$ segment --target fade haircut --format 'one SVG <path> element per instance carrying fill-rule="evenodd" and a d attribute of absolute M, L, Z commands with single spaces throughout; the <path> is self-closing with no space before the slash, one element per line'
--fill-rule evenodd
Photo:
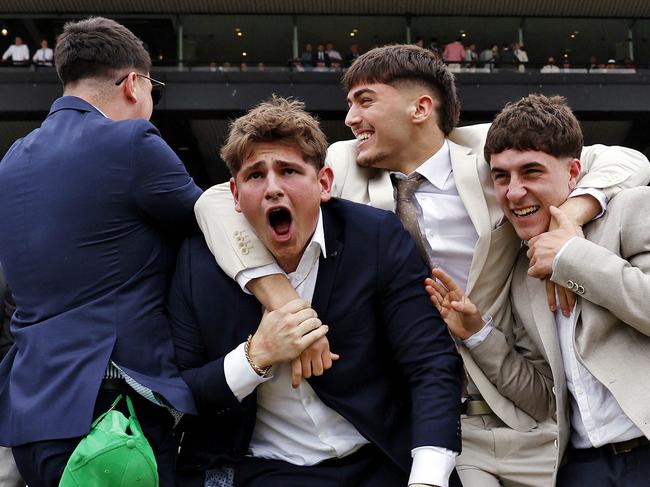
<path fill-rule="evenodd" d="M 354 61 L 343 77 L 342 83 L 348 92 L 357 85 L 365 83 L 381 83 L 395 86 L 402 82 L 411 82 L 419 84 L 427 88 L 440 104 L 436 115 L 439 128 L 447 135 L 458 125 L 460 114 L 460 104 L 456 91 L 454 75 L 450 72 L 446 65 L 438 59 L 432 51 L 413 45 L 390 45 L 372 49 Z"/>
<path fill-rule="evenodd" d="M 580 158 L 583 145 L 583 135 L 579 122 L 566 102 L 565 98 L 558 96 L 547 97 L 540 94 L 531 94 L 515 102 L 508 103 L 495 119 L 488 132 L 484 149 L 484 154 L 486 161 L 490 162 L 491 155 L 500 153 L 510 149 L 521 151 L 538 151 L 546 153 L 557 158 L 564 157 Z"/>
<path fill-rule="evenodd" d="M 221 150 L 221 156 L 234 178 L 239 171 L 243 161 L 253 150 L 253 145 L 257 143 L 272 142 L 282 142 L 296 147 L 301 153 L 306 162 L 315 167 L 318 172 L 324 165 L 327 148 L 327 140 L 319 125 L 317 119 L 304 110 L 304 103 L 295 100 L 274 96 L 259 104 L 243 116 L 231 122 L 227 139 Z"/>
<path fill-rule="evenodd" d="M 110 19 L 99 17 L 93 17 L 77 22 L 69 22 L 65 24 L 63 32 L 57 39 L 54 54 L 54 59 L 57 72 L 64 86 L 72 82 L 87 78 L 112 78 L 120 71 L 129 68 L 145 74 L 149 73 L 151 66 L 151 59 L 141 40 L 128 29 L 122 25 Z"/>

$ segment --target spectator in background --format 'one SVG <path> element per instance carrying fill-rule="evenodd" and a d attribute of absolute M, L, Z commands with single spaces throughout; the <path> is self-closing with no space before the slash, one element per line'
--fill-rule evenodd
<path fill-rule="evenodd" d="M 318 43 L 316 52 L 313 57 L 313 66 L 321 68 L 329 66 L 329 56 L 325 50 L 325 46 L 321 43 Z"/>
<path fill-rule="evenodd" d="M 314 56 L 312 44 L 307 43 L 302 54 L 300 59 L 302 66 L 307 67 L 312 67 L 314 64 Z"/>
<path fill-rule="evenodd" d="M 482 64 L 489 64 L 493 65 L 497 63 L 499 58 L 499 51 L 498 46 L 495 42 L 490 48 L 487 48 L 482 51 L 479 56 L 479 59 Z"/>
<path fill-rule="evenodd" d="M 525 66 L 529 61 L 527 53 L 523 46 L 518 42 L 513 43 L 513 54 L 518 62 L 518 71 L 525 71 Z"/>
<path fill-rule="evenodd" d="M 334 43 L 330 41 L 326 45 L 326 52 L 329 58 L 330 66 L 337 68 L 341 67 L 343 63 L 343 60 L 340 52 L 335 49 Z"/>
<path fill-rule="evenodd" d="M 5 61 L 10 58 L 14 65 L 28 65 L 30 58 L 29 47 L 25 44 L 20 36 L 16 36 L 13 43 L 4 53 L 1 60 Z"/>
<path fill-rule="evenodd" d="M 35 53 L 32 60 L 36 65 L 43 66 L 53 66 L 53 50 L 48 47 L 48 42 L 46 39 L 42 39 L 40 43 L 40 47 Z"/>
<path fill-rule="evenodd" d="M 415 40 L 414 44 L 419 47 L 424 48 L 424 40 L 422 36 L 417 36 Z"/>
<path fill-rule="evenodd" d="M 467 48 L 465 52 L 465 61 L 468 67 L 476 67 L 478 61 L 478 57 L 477 48 L 475 43 L 471 43 Z"/>
<path fill-rule="evenodd" d="M 346 59 L 345 66 L 350 66 L 362 53 L 357 43 L 354 43 L 350 45 L 348 56 L 347 54 Z"/>
<path fill-rule="evenodd" d="M 500 66 L 507 68 L 513 68 L 519 65 L 519 61 L 515 55 L 509 44 L 505 43 L 502 46 L 499 62 Z"/>
<path fill-rule="evenodd" d="M 541 68 L 540 72 L 543 73 L 553 73 L 560 72 L 560 69 L 556 64 L 555 60 L 553 56 L 551 56 L 547 58 L 547 63 Z"/>
<path fill-rule="evenodd" d="M 13 343 L 13 338 L 9 329 L 11 318 L 15 309 L 15 305 L 12 298 L 11 293 L 5 279 L 3 270 L 0 263 L 0 361 L 2 360 Z M 0 447 L 0 486 L 5 487 L 25 487 L 25 483 L 22 480 L 15 464 L 12 453 L 10 448 Z"/>
<path fill-rule="evenodd" d="M 446 62 L 452 67 L 459 67 L 459 63 L 463 62 L 465 58 L 465 49 L 462 43 L 460 37 L 453 42 L 446 45 L 443 53 L 443 57 Z"/>
<path fill-rule="evenodd" d="M 438 43 L 438 39 L 435 37 L 431 37 L 429 40 L 429 44 L 428 49 L 432 51 L 435 55 L 437 59 L 441 59 L 441 51 Z"/>

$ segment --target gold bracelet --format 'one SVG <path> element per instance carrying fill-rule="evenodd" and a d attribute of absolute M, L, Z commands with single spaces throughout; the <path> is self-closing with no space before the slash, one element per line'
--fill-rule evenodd
<path fill-rule="evenodd" d="M 250 357 L 249 352 L 250 344 L 253 336 L 249 334 L 244 347 L 245 356 L 249 364 L 256 373 L 260 376 L 265 378 L 269 376 L 268 375 L 273 365 L 269 365 L 263 368 L 259 367 L 258 365 L 254 363 Z"/>

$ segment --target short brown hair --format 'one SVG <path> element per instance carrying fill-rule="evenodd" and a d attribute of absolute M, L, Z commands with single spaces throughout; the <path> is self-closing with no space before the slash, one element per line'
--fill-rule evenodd
<path fill-rule="evenodd" d="M 149 73 L 151 66 L 151 59 L 141 40 L 128 29 L 122 25 L 110 19 L 99 17 L 93 17 L 77 22 L 69 22 L 65 24 L 63 32 L 57 39 L 54 54 L 54 60 L 58 75 L 64 85 L 84 78 L 103 77 L 113 77 L 119 71 L 127 68 L 140 71 L 144 74 Z"/>
<path fill-rule="evenodd" d="M 543 152 L 556 157 L 572 157 L 579 158 L 583 147 L 583 135 L 579 122 L 566 102 L 565 98 L 558 96 L 547 97 L 540 94 L 531 94 L 515 102 L 508 103 L 495 119 L 488 132 L 484 149 L 485 159 L 489 162 L 492 154 L 497 154 L 509 149 L 524 151 L 530 150 Z"/>
<path fill-rule="evenodd" d="M 444 63 L 440 61 L 432 51 L 413 45 L 390 45 L 373 49 L 356 59 L 344 75 L 342 82 L 347 91 L 362 83 L 379 83 L 393 85 L 401 81 L 408 81 L 418 83 L 428 88 L 438 100 L 440 105 L 438 112 L 438 125 L 446 136 L 458 125 L 460 114 L 460 104 L 456 91 L 454 76 Z"/>
<path fill-rule="evenodd" d="M 280 141 L 294 145 L 300 150 L 305 160 L 319 170 L 323 167 L 327 149 L 327 140 L 319 125 L 317 119 L 306 111 L 302 102 L 273 95 L 270 99 L 259 104 L 243 116 L 231 122 L 227 139 L 221 150 L 221 155 L 232 175 L 236 176 L 240 169 L 243 161 L 251 151 L 253 144 L 261 142 L 271 142 Z"/>

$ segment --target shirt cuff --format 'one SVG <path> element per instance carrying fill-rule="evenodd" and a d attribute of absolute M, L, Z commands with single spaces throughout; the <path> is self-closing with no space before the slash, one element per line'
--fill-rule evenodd
<path fill-rule="evenodd" d="M 552 274 L 555 273 L 555 270 L 558 264 L 559 259 L 561 255 L 565 250 L 570 243 L 575 239 L 579 237 L 575 236 L 569 239 L 560 249 L 555 256 L 552 263 Z"/>
<path fill-rule="evenodd" d="M 257 386 L 267 381 L 271 377 L 263 377 L 258 375 L 249 364 L 244 351 L 245 343 L 241 343 L 238 347 L 227 354 L 224 359 L 224 373 L 227 384 L 239 402 L 252 393 Z"/>
<path fill-rule="evenodd" d="M 459 453 L 441 447 L 429 446 L 421 446 L 413 449 L 411 452 L 413 459 L 408 485 L 417 484 L 424 484 L 433 485 L 441 487 L 448 487 L 450 475 L 454 468 L 455 464 L 455 458 Z"/>
<path fill-rule="evenodd" d="M 470 350 L 474 349 L 484 341 L 487 337 L 494 327 L 493 320 L 490 315 L 483 316 L 484 325 L 480 330 L 473 335 L 466 339 L 462 341 L 465 346 Z"/>
<path fill-rule="evenodd" d="M 248 294 L 252 294 L 246 287 L 249 282 L 253 279 L 264 277 L 269 275 L 278 274 L 286 275 L 276 262 L 269 264 L 248 269 L 244 269 L 236 274 L 235 279 L 243 291 Z"/>
<path fill-rule="evenodd" d="M 592 220 L 592 221 L 597 219 L 601 217 L 605 212 L 607 208 L 608 199 L 604 191 L 594 188 L 577 188 L 570 193 L 569 197 L 575 197 L 583 195 L 590 195 L 596 199 L 600 204 L 601 210 Z"/>

